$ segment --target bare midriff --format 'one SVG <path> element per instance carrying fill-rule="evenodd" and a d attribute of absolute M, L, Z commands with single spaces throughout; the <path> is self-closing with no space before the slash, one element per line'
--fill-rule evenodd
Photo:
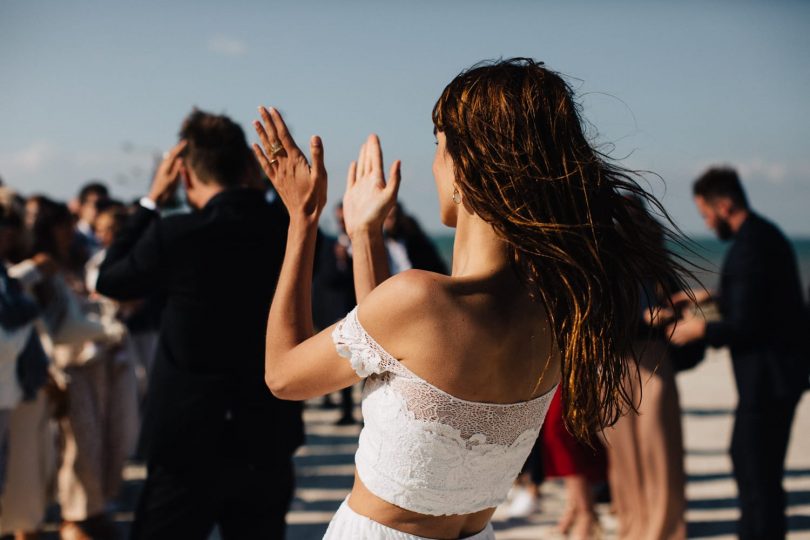
<path fill-rule="evenodd" d="M 355 472 L 355 480 L 348 504 L 353 511 L 385 526 L 410 534 L 438 540 L 455 540 L 473 535 L 486 528 L 496 508 L 489 508 L 470 514 L 437 516 L 423 514 L 407 510 L 387 502 L 370 492 Z"/>

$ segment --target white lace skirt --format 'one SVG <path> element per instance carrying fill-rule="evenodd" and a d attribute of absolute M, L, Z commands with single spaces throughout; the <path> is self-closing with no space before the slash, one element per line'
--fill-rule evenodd
<path fill-rule="evenodd" d="M 369 518 L 356 513 L 349 507 L 347 498 L 341 505 L 332 519 L 323 540 L 433 540 L 427 538 L 406 533 L 383 525 Z M 486 528 L 478 533 L 464 538 L 464 540 L 495 540 L 494 531 L 490 523 Z"/>

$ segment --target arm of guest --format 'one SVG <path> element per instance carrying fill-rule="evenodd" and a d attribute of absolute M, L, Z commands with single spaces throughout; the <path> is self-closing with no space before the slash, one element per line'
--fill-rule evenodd
<path fill-rule="evenodd" d="M 767 278 L 764 256 L 756 246 L 743 245 L 735 252 L 733 261 L 727 262 L 727 274 L 723 288 L 723 320 L 710 322 L 688 311 L 684 313 L 683 319 L 669 325 L 667 331 L 670 341 L 676 345 L 682 346 L 700 339 L 705 339 L 707 345 L 714 347 L 737 346 L 755 342 L 761 337 L 766 327 L 767 299 L 763 284 Z"/>
<path fill-rule="evenodd" d="M 166 156 L 156 171 L 150 195 L 141 199 L 137 209 L 116 239 L 107 251 L 104 262 L 100 266 L 96 289 L 101 294 L 119 300 L 139 299 L 155 290 L 159 285 L 164 254 L 157 210 L 157 204 L 174 190 L 182 164 L 180 154 L 186 146 L 185 141 L 180 141 Z"/>
<path fill-rule="evenodd" d="M 713 347 L 732 346 L 755 342 L 762 337 L 763 331 L 767 328 L 766 319 L 769 313 L 766 283 L 767 275 L 764 251 L 755 245 L 746 244 L 739 247 L 735 254 L 733 267 L 729 269 L 723 288 L 723 299 L 724 313 L 723 320 L 706 323 L 705 335 L 707 343 Z"/>
<path fill-rule="evenodd" d="M 162 259 L 162 244 L 158 227 L 159 217 L 156 211 L 140 206 L 135 213 L 131 216 L 114 242 L 108 249 L 104 260 L 99 269 L 96 289 L 100 294 L 120 300 L 136 299 L 146 295 L 157 287 Z"/>

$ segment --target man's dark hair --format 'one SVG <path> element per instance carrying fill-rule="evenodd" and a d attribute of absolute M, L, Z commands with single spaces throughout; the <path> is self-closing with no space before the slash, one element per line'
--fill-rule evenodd
<path fill-rule="evenodd" d="M 99 214 L 111 208 L 122 208 L 125 206 L 124 203 L 118 200 L 110 198 L 104 198 L 98 200 L 95 204 L 96 210 Z"/>
<path fill-rule="evenodd" d="M 99 199 L 105 199 L 109 197 L 109 191 L 106 185 L 99 181 L 94 180 L 84 184 L 80 189 L 78 197 L 81 205 L 85 204 L 90 196 L 94 195 Z"/>
<path fill-rule="evenodd" d="M 10 205 L 0 204 L 0 227 L 6 227 L 16 229 L 21 229 L 23 224 L 22 218 Z"/>
<path fill-rule="evenodd" d="M 178 136 L 188 142 L 183 154 L 186 165 L 194 171 L 201 181 L 206 183 L 213 182 L 224 187 L 231 187 L 241 184 L 246 175 L 252 156 L 243 131 L 240 126 L 224 115 L 214 115 L 195 108 L 184 121 Z"/>
<path fill-rule="evenodd" d="M 712 200 L 721 197 L 729 198 L 736 207 L 742 209 L 749 209 L 746 195 L 738 176 L 736 170 L 730 167 L 712 167 L 705 172 L 694 182 L 693 189 L 693 195 L 702 197 L 708 200 Z"/>

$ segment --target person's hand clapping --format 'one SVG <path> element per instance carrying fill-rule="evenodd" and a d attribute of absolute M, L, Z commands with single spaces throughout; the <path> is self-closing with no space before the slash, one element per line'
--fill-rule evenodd
<path fill-rule="evenodd" d="M 166 155 L 156 171 L 148 197 L 159 206 L 166 203 L 170 199 L 176 188 L 183 163 L 180 155 L 187 145 L 187 141 L 181 140 L 178 144 L 173 147 Z"/>
<path fill-rule="evenodd" d="M 42 252 L 36 254 L 31 257 L 31 261 L 42 275 L 49 277 L 55 274 L 58 270 L 58 265 L 49 254 Z"/>
<path fill-rule="evenodd" d="M 391 165 L 387 184 L 383 170 L 382 153 L 378 136 L 371 134 L 361 149 L 357 162 L 352 162 L 348 171 L 346 191 L 343 200 L 343 207 L 346 231 L 350 238 L 357 232 L 381 230 L 383 222 L 396 201 L 401 178 L 400 169 L 402 163 L 398 160 Z"/>
<path fill-rule="evenodd" d="M 704 337 L 706 332 L 706 322 L 704 318 L 696 315 L 689 310 L 685 310 L 683 318 L 670 324 L 666 328 L 666 334 L 672 344 L 679 346 L 683 346 Z"/>
<path fill-rule="evenodd" d="M 257 144 L 253 144 L 253 150 L 263 170 L 272 183 L 277 193 L 290 214 L 291 222 L 299 220 L 308 225 L 317 225 L 321 213 L 326 203 L 327 187 L 327 172 L 324 165 L 324 157 L 322 141 L 318 136 L 313 136 L 310 141 L 311 165 L 293 140 L 279 112 L 273 108 L 268 109 L 262 106 L 258 109 L 264 122 L 254 121 L 254 126 L 261 142 L 261 147 Z"/>
<path fill-rule="evenodd" d="M 670 303 L 677 309 L 683 309 L 698 304 L 702 304 L 712 299 L 712 293 L 705 289 L 699 289 L 697 290 L 682 290 L 675 293 L 670 297 Z"/>

